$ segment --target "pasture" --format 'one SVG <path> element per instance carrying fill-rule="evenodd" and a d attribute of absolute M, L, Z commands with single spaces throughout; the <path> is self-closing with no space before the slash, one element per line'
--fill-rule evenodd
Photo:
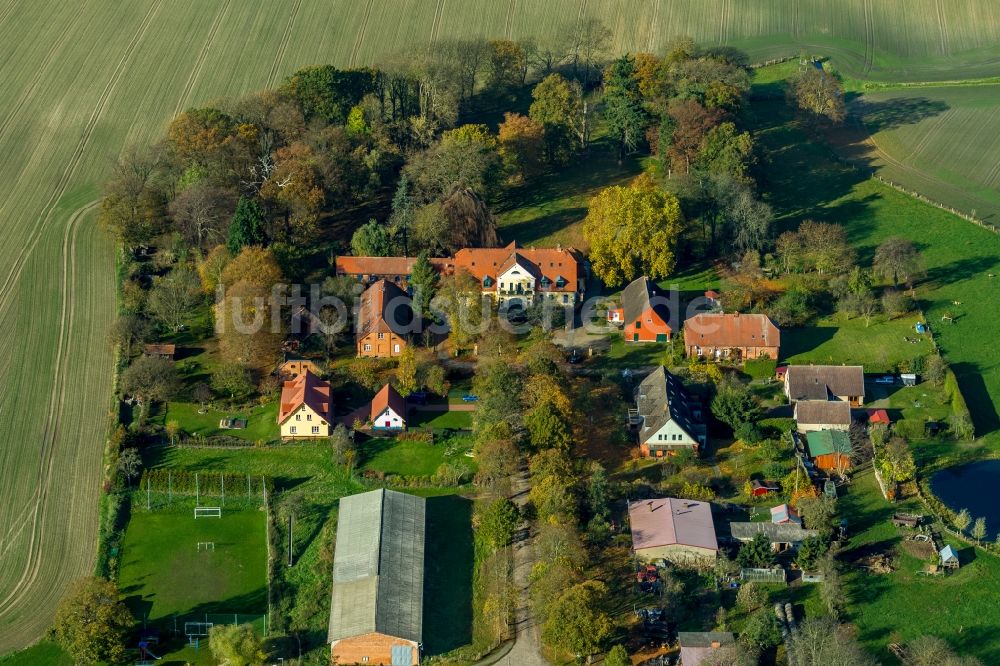
<path fill-rule="evenodd" d="M 994 224 L 1000 223 L 1000 122 L 1000 84 L 970 86 L 905 88 L 887 91 L 866 92 L 851 103 L 851 111 L 863 126 L 863 132 L 844 132 L 836 147 L 854 160 L 863 160 L 885 178 L 966 213 L 975 212 L 978 218 Z"/>
<path fill-rule="evenodd" d="M 302 1 L 267 5 L 227 0 L 145 0 L 124 4 L 98 0 L 70 3 L 7 0 L 0 8 L 0 59 L 4 64 L 6 94 L 0 102 L 0 140 L 6 148 L 0 178 L 6 185 L 0 199 L 0 333 L 6 347 L 0 361 L 0 480 L 3 550 L 0 554 L 0 653 L 22 647 L 41 637 L 67 582 L 92 570 L 103 440 L 108 424 L 113 359 L 105 331 L 114 314 L 114 251 L 110 241 L 94 224 L 93 209 L 110 161 L 127 146 L 143 145 L 160 136 L 171 116 L 189 106 L 274 85 L 298 67 L 310 64 L 364 65 L 445 37 L 483 34 L 518 38 L 562 34 L 581 17 L 598 16 L 611 27 L 613 50 L 660 50 L 674 34 L 688 34 L 705 43 L 730 43 L 748 48 L 754 59 L 797 54 L 800 49 L 833 54 L 840 70 L 876 78 L 934 79 L 983 75 L 1000 49 L 1000 8 L 990 0 L 956 0 L 945 13 L 941 0 L 807 0 L 788 12 L 785 0 L 755 0 L 738 6 L 730 0 L 653 0 L 631 3 L 608 0 L 506 3 L 405 0 L 370 0 L 365 3 Z"/>

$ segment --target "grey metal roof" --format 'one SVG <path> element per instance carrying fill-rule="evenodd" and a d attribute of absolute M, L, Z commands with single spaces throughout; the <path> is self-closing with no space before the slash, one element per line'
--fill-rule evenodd
<path fill-rule="evenodd" d="M 375 632 L 417 642 L 422 641 L 422 618 L 425 530 L 425 498 L 389 490 L 381 489 L 342 498 L 340 502 L 333 572 L 333 583 L 328 642 L 363 634 Z"/>
<path fill-rule="evenodd" d="M 640 435 L 640 441 L 645 442 L 650 435 L 656 432 L 669 421 L 673 420 L 693 439 L 697 441 L 698 436 L 706 434 L 706 427 L 703 420 L 695 419 L 691 404 L 692 400 L 679 379 L 671 374 L 663 366 L 659 366 L 640 382 L 636 395 L 637 412 L 643 419 Z"/>
<path fill-rule="evenodd" d="M 789 365 L 786 371 L 786 379 L 789 399 L 793 401 L 806 400 L 827 400 L 837 396 L 865 396 L 863 366 L 799 365 Z"/>
<path fill-rule="evenodd" d="M 764 533 L 772 543 L 798 543 L 809 537 L 818 536 L 816 530 L 803 529 L 799 524 L 789 523 L 777 524 L 769 522 L 731 522 L 729 526 L 732 537 L 740 541 L 751 541 L 757 533 Z"/>
<path fill-rule="evenodd" d="M 843 400 L 803 400 L 796 402 L 793 411 L 793 417 L 799 425 L 843 425 L 849 426 L 852 420 L 850 404 Z"/>
<path fill-rule="evenodd" d="M 633 322 L 643 314 L 651 306 L 651 298 L 658 295 L 655 286 L 645 275 L 634 280 L 624 288 L 621 294 L 623 321 L 627 324 Z M 654 309 L 664 322 L 669 322 L 669 312 L 667 306 L 657 298 L 656 303 L 652 303 Z"/>

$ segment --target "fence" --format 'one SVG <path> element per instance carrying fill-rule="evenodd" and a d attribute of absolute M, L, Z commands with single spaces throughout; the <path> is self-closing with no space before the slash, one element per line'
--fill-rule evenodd
<path fill-rule="evenodd" d="M 163 633 L 168 633 L 177 638 L 185 638 L 185 623 L 198 623 L 212 625 L 250 624 L 264 637 L 268 637 L 269 626 L 267 614 L 233 613 L 189 613 L 187 614 L 176 614 L 152 620 L 143 617 L 143 630 L 155 629 Z"/>
<path fill-rule="evenodd" d="M 740 579 L 745 582 L 774 583 L 786 583 L 787 579 L 786 571 L 782 568 L 741 568 L 740 573 Z"/>
<path fill-rule="evenodd" d="M 231 504 L 251 504 L 257 506 L 263 505 L 269 492 L 273 489 L 273 481 L 267 477 L 261 476 L 207 472 L 194 472 L 159 469 L 152 469 L 143 472 L 138 486 L 133 495 L 133 506 L 144 506 L 149 510 L 162 506 L 167 506 L 179 501 L 190 501 L 193 497 L 195 506 L 200 505 L 203 499 L 211 498 L 213 505 L 225 506 L 227 501 Z"/>

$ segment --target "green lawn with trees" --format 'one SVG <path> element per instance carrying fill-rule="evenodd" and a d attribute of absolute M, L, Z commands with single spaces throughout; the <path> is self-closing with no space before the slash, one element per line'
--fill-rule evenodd
<path fill-rule="evenodd" d="M 179 436 L 195 437 L 193 436 L 207 437 L 222 435 L 242 439 L 251 442 L 271 442 L 278 439 L 279 433 L 277 418 L 279 405 L 277 400 L 273 400 L 266 405 L 254 407 L 250 409 L 222 410 L 211 407 L 202 408 L 199 404 L 172 401 L 167 404 L 161 419 L 164 428 L 173 421 L 179 428 Z M 245 419 L 247 423 L 244 429 L 222 429 L 219 422 L 224 419 Z"/>

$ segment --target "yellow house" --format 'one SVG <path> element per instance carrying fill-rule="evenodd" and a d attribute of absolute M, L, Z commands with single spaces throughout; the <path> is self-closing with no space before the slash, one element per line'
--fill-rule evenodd
<path fill-rule="evenodd" d="M 278 420 L 282 440 L 321 438 L 331 435 L 333 408 L 329 383 L 321 380 L 308 369 L 293 380 L 284 382 L 282 390 Z"/>

